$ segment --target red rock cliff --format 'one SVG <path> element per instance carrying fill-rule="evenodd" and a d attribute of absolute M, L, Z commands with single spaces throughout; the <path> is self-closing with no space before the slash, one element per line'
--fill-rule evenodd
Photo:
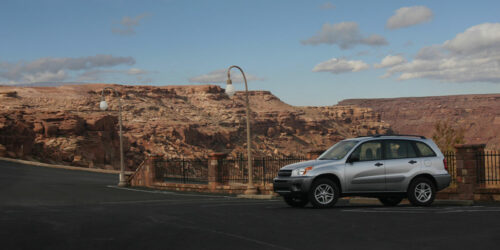
<path fill-rule="evenodd" d="M 339 102 L 339 105 L 354 105 L 371 109 L 375 112 L 380 114 L 382 121 L 389 123 L 394 132 L 402 134 L 419 134 L 431 137 L 434 131 L 434 125 L 438 121 L 450 121 L 452 125 L 465 128 L 465 139 L 467 143 L 487 143 L 487 148 L 494 149 L 500 149 L 500 94 L 486 94 L 484 95 L 467 95 L 424 97 L 392 98 L 382 99 L 352 99 Z"/>
<path fill-rule="evenodd" d="M 32 158 L 44 161 L 103 168 L 118 168 L 119 159 L 117 125 L 117 98 L 111 96 L 111 92 L 106 92 L 106 98 L 110 104 L 109 112 L 103 112 L 98 109 L 102 89 L 108 85 L 98 84 L 90 85 L 72 85 L 57 87 L 0 87 L 0 123 L 0 155 L 21 158 Z M 204 157 L 207 153 L 215 151 L 225 151 L 233 154 L 245 152 L 246 145 L 245 114 L 243 93 L 239 92 L 230 100 L 219 86 L 211 85 L 183 86 L 166 86 L 162 87 L 113 85 L 123 99 L 123 110 L 126 164 L 129 169 L 135 168 L 144 158 L 147 153 L 161 154 L 167 157 Z M 268 91 L 251 91 L 250 96 L 253 143 L 252 147 L 256 156 L 285 155 L 305 155 L 309 150 L 325 149 L 342 138 L 369 134 L 384 133 L 389 129 L 389 125 L 381 120 L 381 116 L 370 108 L 342 105 L 323 107 L 295 107 L 284 103 Z"/>

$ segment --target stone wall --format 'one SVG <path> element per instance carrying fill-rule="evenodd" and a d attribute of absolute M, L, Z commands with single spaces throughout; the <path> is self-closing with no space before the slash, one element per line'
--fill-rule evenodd
<path fill-rule="evenodd" d="M 484 168 L 484 161 L 477 161 L 477 155 L 484 151 L 485 144 L 470 144 L 466 145 L 456 145 L 456 183 L 442 191 L 438 192 L 437 199 L 463 200 L 486 201 L 500 201 L 500 188 L 488 188 L 478 183 L 476 174 L 480 168 Z M 131 177 L 130 182 L 132 186 L 143 186 L 160 189 L 180 191 L 216 193 L 237 194 L 243 194 L 246 190 L 246 185 L 229 185 L 218 179 L 218 172 L 222 169 L 220 160 L 228 155 L 221 153 L 213 153 L 209 155 L 208 168 L 208 184 L 192 184 L 168 183 L 155 179 L 155 173 L 154 162 L 157 157 L 149 157 L 138 169 L 135 174 Z M 260 194 L 273 194 L 273 188 L 272 183 L 264 184 L 256 182 L 255 186 Z M 316 158 L 320 152 L 309 152 L 310 159 Z"/>

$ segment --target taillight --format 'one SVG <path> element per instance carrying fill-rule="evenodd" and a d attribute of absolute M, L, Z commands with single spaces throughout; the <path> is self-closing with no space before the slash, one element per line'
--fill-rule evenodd
<path fill-rule="evenodd" d="M 447 172 L 448 170 L 447 161 L 445 157 L 443 160 L 444 167 Z"/>

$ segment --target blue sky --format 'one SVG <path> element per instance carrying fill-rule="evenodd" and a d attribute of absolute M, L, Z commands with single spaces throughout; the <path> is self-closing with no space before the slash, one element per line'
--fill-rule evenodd
<path fill-rule="evenodd" d="M 248 75 L 250 89 L 269 90 L 284 101 L 293 105 L 332 105 L 343 99 L 488 93 L 500 93 L 500 1 L 293 1 L 287 0 L 215 1 L 126 1 L 122 0 L 42 1 L 3 0 L 0 4 L 0 84 L 13 84 L 40 82 L 102 82 L 132 84 L 168 85 L 215 83 L 223 84 L 223 70 L 234 64 L 241 66 Z M 236 77 L 239 73 L 235 71 L 231 74 Z"/>

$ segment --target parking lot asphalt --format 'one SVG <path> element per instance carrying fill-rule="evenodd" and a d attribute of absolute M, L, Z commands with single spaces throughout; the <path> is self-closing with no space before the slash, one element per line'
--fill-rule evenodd
<path fill-rule="evenodd" d="M 343 199 L 332 209 L 290 208 L 280 200 L 250 200 L 222 195 L 211 195 L 116 187 L 117 175 L 28 166 L 0 161 L 0 235 L 2 249 L 334 249 L 470 249 L 474 248 L 497 249 L 500 243 L 500 204 L 489 204 L 470 206 L 446 206 L 416 207 L 405 205 L 394 207 L 386 207 L 379 205 L 350 205 Z"/>

